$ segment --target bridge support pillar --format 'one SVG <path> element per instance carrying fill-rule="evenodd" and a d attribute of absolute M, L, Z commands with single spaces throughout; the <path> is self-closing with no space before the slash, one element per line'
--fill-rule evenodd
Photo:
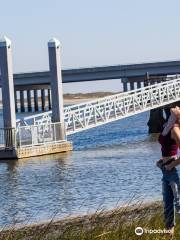
<path fill-rule="evenodd" d="M 163 114 L 163 108 L 158 108 L 150 110 L 150 115 L 149 120 L 147 124 L 149 127 L 149 133 L 160 133 L 162 130 L 163 125 L 165 122 L 165 120 Z"/>
<path fill-rule="evenodd" d="M 123 91 L 126 92 L 128 91 L 128 79 L 126 78 L 124 78 L 121 80 L 123 84 Z"/>
<path fill-rule="evenodd" d="M 51 110 L 52 109 L 51 102 L 51 91 L 52 90 L 48 89 L 48 109 Z"/>
<path fill-rule="evenodd" d="M 34 89 L 34 110 L 35 112 L 39 110 L 38 103 L 38 90 L 36 89 Z"/>
<path fill-rule="evenodd" d="M 136 83 L 134 81 L 130 81 L 130 90 L 134 90 L 135 88 L 134 84 Z"/>
<path fill-rule="evenodd" d="M 20 102 L 21 108 L 20 106 L 21 112 L 25 112 L 24 99 L 24 91 L 20 91 Z"/>
<path fill-rule="evenodd" d="M 15 89 L 14 93 L 15 97 L 15 111 L 18 112 L 18 107 L 17 100 L 18 102 L 17 97 L 17 91 Z"/>
<path fill-rule="evenodd" d="M 137 89 L 142 87 L 143 78 L 141 77 L 125 77 L 127 78 L 123 78 L 122 83 L 123 83 L 123 87 L 124 91 L 128 91 L 128 82 L 130 85 L 130 87 L 129 91 L 134 90 L 135 88 Z"/>
<path fill-rule="evenodd" d="M 16 119 L 15 106 L 14 89 L 13 76 L 12 55 L 11 42 L 8 38 L 4 37 L 5 38 L 0 39 L 0 66 L 2 85 L 2 93 L 3 113 L 4 129 L 3 134 L 5 150 L 6 148 L 10 149 L 9 148 L 13 149 L 15 146 L 15 133 L 14 131 L 16 127 Z"/>
<path fill-rule="evenodd" d="M 141 81 L 137 81 L 137 88 L 141 88 Z"/>
<path fill-rule="evenodd" d="M 28 108 L 28 112 L 32 112 L 32 108 L 31 95 L 31 90 L 27 90 L 27 102 Z"/>
<path fill-rule="evenodd" d="M 3 112 L 4 128 L 16 128 L 16 124 L 15 107 L 14 89 L 13 76 L 12 57 L 11 41 L 7 38 L 5 37 L 1 39 L 0 40 L 0 65 L 2 84 L 2 96 L 3 108 Z"/>
<path fill-rule="evenodd" d="M 52 108 L 52 122 L 60 122 L 61 124 L 61 129 L 57 129 L 57 131 L 56 132 L 60 134 L 59 138 L 62 140 L 66 139 L 65 138 L 64 121 L 64 117 L 63 98 L 62 77 L 61 69 L 60 54 L 60 43 L 57 39 L 53 38 L 48 43 L 49 60 L 49 64 L 51 80 L 51 88 Z"/>
<path fill-rule="evenodd" d="M 46 98 L 45 93 L 45 89 L 41 89 L 41 99 L 42 107 L 42 111 L 46 110 L 45 109 L 45 100 Z"/>

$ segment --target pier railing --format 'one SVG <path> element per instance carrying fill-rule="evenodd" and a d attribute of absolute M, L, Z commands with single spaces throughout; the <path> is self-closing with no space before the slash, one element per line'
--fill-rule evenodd
<path fill-rule="evenodd" d="M 40 145 L 51 143 L 56 143 L 61 142 L 65 135 L 64 125 L 60 123 L 42 123 L 44 124 L 34 125 L 30 125 L 18 127 L 16 131 L 16 145 L 18 148 L 35 146 Z"/>
<path fill-rule="evenodd" d="M 131 116 L 140 113 L 159 107 L 165 106 L 165 105 L 176 102 L 180 100 L 180 80 L 179 76 L 167 81 L 145 87 L 122 93 L 102 98 L 97 100 L 71 106 L 64 108 L 64 120 L 66 128 L 67 134 L 68 135 L 105 124 L 111 122 Z"/>
<path fill-rule="evenodd" d="M 16 121 L 17 127 L 24 125 L 40 125 L 46 123 L 44 124 L 51 123 L 51 117 L 52 111 L 49 111 L 47 112 L 36 114 L 33 116 L 32 115 L 30 116 L 25 117 L 22 119 L 17 119 Z"/>
<path fill-rule="evenodd" d="M 0 128 L 0 149 L 3 150 L 13 150 L 11 149 L 26 147 L 30 147 L 52 143 L 57 144 L 55 143 L 62 142 L 65 138 L 66 140 L 64 124 L 59 123 L 43 123 L 45 124 L 33 125 L 21 126 L 15 129 L 9 128 Z"/>

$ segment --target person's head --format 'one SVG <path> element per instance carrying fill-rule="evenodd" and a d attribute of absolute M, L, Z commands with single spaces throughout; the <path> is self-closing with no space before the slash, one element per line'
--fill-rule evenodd
<path fill-rule="evenodd" d="M 175 108 L 171 108 L 170 111 L 171 113 L 167 121 L 164 125 L 164 128 L 162 132 L 162 135 L 165 136 L 167 135 L 177 121 L 179 122 L 180 116 L 180 111 L 179 107 L 173 107 Z"/>
<path fill-rule="evenodd" d="M 177 106 L 174 107 L 170 109 L 171 114 L 172 114 L 176 116 L 176 123 L 179 124 L 180 124 L 180 108 Z"/>

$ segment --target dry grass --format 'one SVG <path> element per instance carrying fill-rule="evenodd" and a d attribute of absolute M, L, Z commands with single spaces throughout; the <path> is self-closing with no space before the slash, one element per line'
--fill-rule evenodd
<path fill-rule="evenodd" d="M 162 204 L 159 202 L 155 202 L 150 204 L 138 204 L 119 208 L 109 211 L 103 211 L 105 210 L 98 211 L 94 214 L 71 218 L 67 218 L 63 220 L 57 221 L 51 220 L 49 223 L 36 225 L 27 226 L 19 229 L 12 228 L 7 230 L 0 233 L 0 239 L 7 240 L 52 240 L 120 240 L 127 240 L 146 239 L 153 240 L 164 239 L 168 239 L 167 236 L 159 233 L 155 233 L 151 234 L 146 233 L 141 236 L 137 236 L 135 233 L 135 228 L 139 226 L 141 228 L 150 230 L 159 229 L 164 230 L 163 217 L 163 213 Z M 180 228 L 177 222 L 176 230 L 176 234 L 174 240 L 180 239 Z"/>

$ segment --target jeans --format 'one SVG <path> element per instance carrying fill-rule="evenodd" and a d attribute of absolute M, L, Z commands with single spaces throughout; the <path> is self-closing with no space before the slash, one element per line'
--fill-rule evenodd
<path fill-rule="evenodd" d="M 165 225 L 167 229 L 172 228 L 175 224 L 175 209 L 178 214 L 179 220 L 180 218 L 180 182 L 178 173 L 176 168 L 174 168 L 170 171 L 168 171 L 163 169 L 162 171 L 163 175 L 162 180 L 162 190 L 164 207 L 164 211 Z"/>

